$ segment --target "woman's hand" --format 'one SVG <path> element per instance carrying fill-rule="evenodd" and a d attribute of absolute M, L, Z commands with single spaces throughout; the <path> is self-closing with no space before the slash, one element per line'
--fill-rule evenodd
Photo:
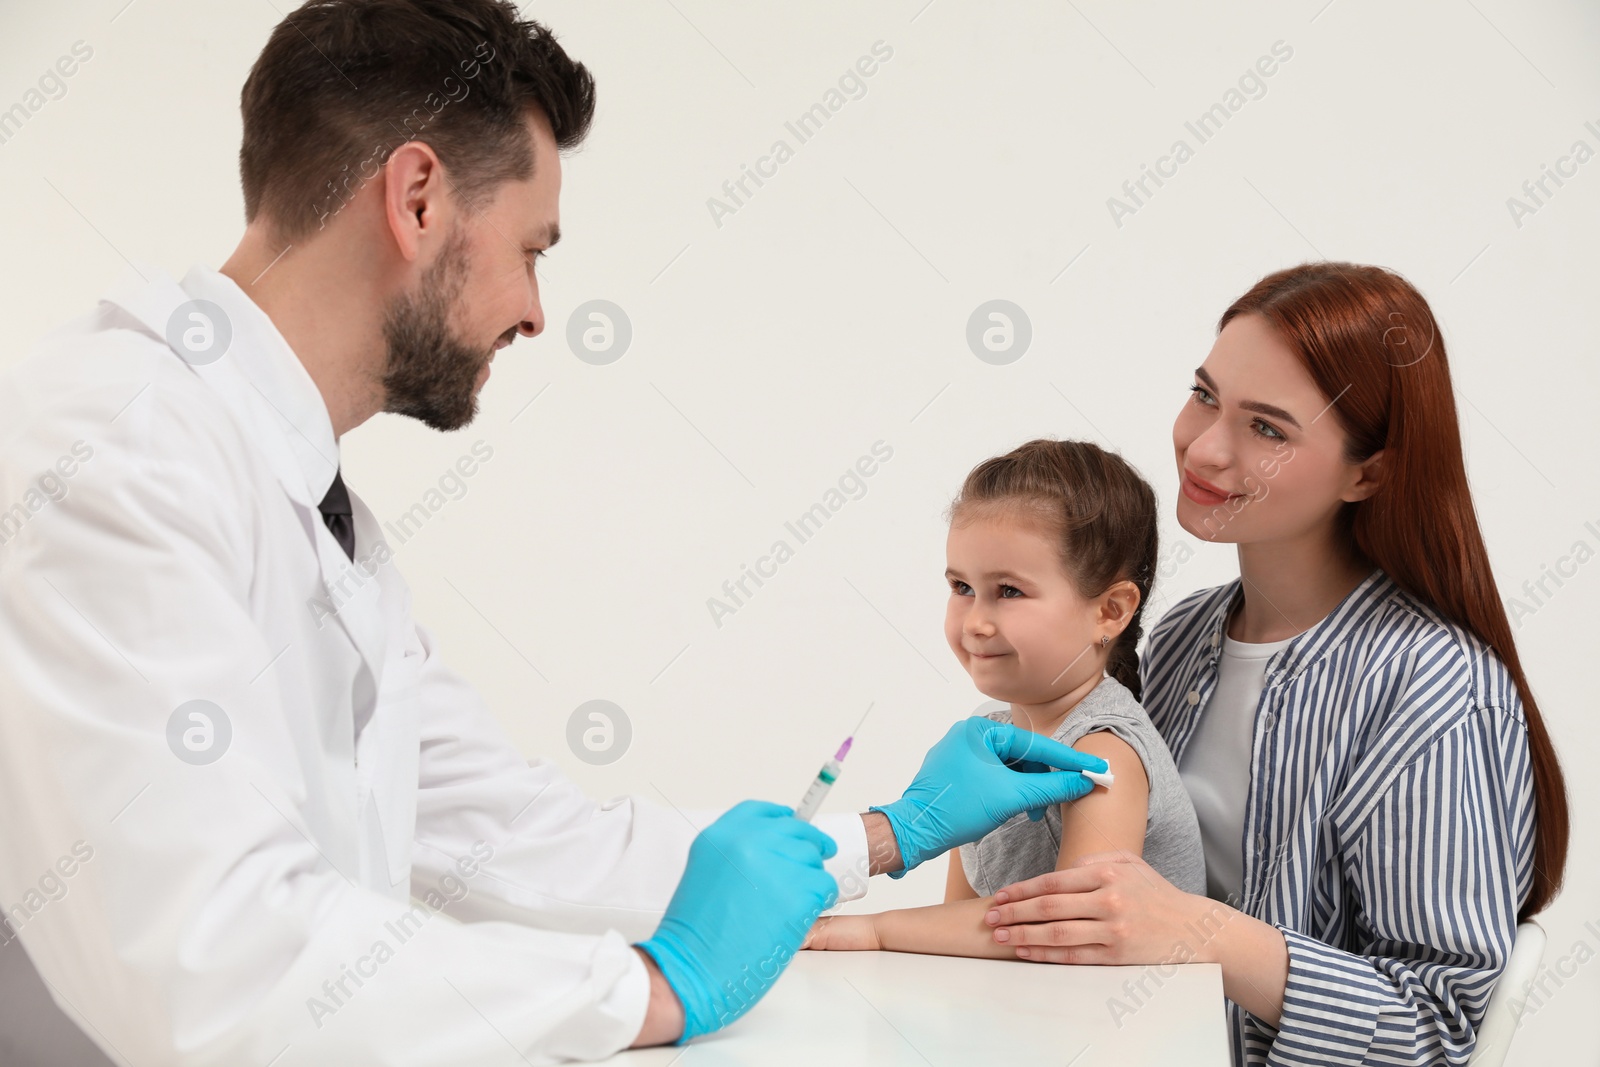
<path fill-rule="evenodd" d="M 801 946 L 802 949 L 841 951 L 875 951 L 881 949 L 881 941 L 874 924 L 874 917 L 870 915 L 835 915 L 820 918 L 812 927 Z"/>
<path fill-rule="evenodd" d="M 1018 957 L 1037 962 L 1115 965 L 1162 965 L 1201 962 L 1221 964 L 1225 996 L 1271 1026 L 1278 1025 L 1287 979 L 1289 950 L 1279 929 L 1216 901 L 1178 890 L 1139 857 L 1126 852 L 1106 852 L 1081 857 L 1070 867 L 1001 888 L 985 918 L 997 943 L 1012 946 Z"/>
<path fill-rule="evenodd" d="M 1150 964 L 1216 961 L 1214 939 L 1225 924 L 1239 913 L 1216 901 L 1180 891 L 1135 854 L 1121 851 L 1096 853 L 1080 858 L 1067 868 L 1003 887 L 996 895 L 996 905 L 985 915 L 997 942 L 1014 946 L 1017 956 L 1034 961 L 1079 964 Z"/>

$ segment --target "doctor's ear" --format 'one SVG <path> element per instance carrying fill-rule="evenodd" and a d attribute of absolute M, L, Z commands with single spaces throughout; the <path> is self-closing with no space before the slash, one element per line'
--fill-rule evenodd
<path fill-rule="evenodd" d="M 1112 584 L 1100 597 L 1097 623 L 1102 634 L 1114 640 L 1131 622 L 1139 607 L 1142 598 L 1138 587 L 1133 581 L 1125 579 Z"/>
<path fill-rule="evenodd" d="M 441 236 L 446 230 L 444 213 L 447 185 L 442 164 L 431 146 L 419 141 L 410 141 L 394 149 L 383 168 L 381 187 L 385 222 L 396 244 L 396 250 L 408 263 L 422 259 L 422 247 L 430 237 Z"/>

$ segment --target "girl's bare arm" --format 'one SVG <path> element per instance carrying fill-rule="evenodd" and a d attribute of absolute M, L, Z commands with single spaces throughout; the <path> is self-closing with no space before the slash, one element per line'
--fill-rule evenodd
<path fill-rule="evenodd" d="M 1014 954 L 994 942 L 982 918 L 994 902 L 992 897 L 980 898 L 965 876 L 958 850 L 950 851 L 945 904 L 866 915 L 841 915 L 822 918 L 813 928 L 802 947 L 817 950 L 846 951 L 887 950 L 1014 959 Z"/>
<path fill-rule="evenodd" d="M 1106 759 L 1115 780 L 1111 787 L 1096 785 L 1091 793 L 1074 802 L 1062 806 L 1062 832 L 1056 870 L 1065 869 L 1081 856 L 1119 850 L 1141 856 L 1148 816 L 1149 783 L 1142 762 L 1134 749 L 1123 740 L 1108 732 L 1095 732 L 1073 741 L 1073 748 Z"/>
<path fill-rule="evenodd" d="M 950 853 L 944 904 L 865 915 L 836 916 L 818 921 L 804 947 L 825 950 L 885 950 L 974 957 L 1016 959 L 1014 946 L 996 942 L 984 916 L 993 905 L 993 896 L 980 898 L 965 877 L 958 850 Z M 1090 795 L 1062 807 L 1063 831 L 1056 869 L 1062 869 L 1080 856 L 1117 849 L 1141 854 L 1148 809 L 1148 781 L 1138 755 L 1125 741 L 1105 732 L 1086 735 L 1073 744 L 1076 749 L 1106 758 L 1116 779 L 1112 788 L 1097 786 Z"/>

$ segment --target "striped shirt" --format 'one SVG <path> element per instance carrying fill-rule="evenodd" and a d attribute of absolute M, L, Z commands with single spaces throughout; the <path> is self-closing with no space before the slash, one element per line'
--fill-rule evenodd
<path fill-rule="evenodd" d="M 1230 1038 L 1236 1064 L 1465 1064 L 1496 979 L 1507 961 L 1520 909 L 1532 882 L 1535 815 L 1532 772 L 1520 697 L 1505 664 L 1481 640 L 1400 589 L 1380 570 L 1374 570 L 1325 618 L 1270 658 L 1257 710 L 1242 844 L 1244 864 L 1241 910 L 1281 930 L 1290 962 L 1281 1020 L 1275 1029 L 1228 1002 Z M 1167 613 L 1152 631 L 1141 667 L 1144 707 L 1179 761 L 1215 688 L 1224 623 L 1242 585 L 1236 581 L 1191 594 Z"/>

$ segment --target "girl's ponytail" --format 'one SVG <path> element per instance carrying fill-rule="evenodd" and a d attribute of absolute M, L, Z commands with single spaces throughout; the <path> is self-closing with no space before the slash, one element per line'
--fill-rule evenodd
<path fill-rule="evenodd" d="M 1141 620 L 1143 605 L 1142 599 L 1140 608 L 1121 635 L 1111 643 L 1106 672 L 1127 688 L 1136 700 L 1141 699 L 1140 663 L 1137 646 L 1142 634 Z"/>

